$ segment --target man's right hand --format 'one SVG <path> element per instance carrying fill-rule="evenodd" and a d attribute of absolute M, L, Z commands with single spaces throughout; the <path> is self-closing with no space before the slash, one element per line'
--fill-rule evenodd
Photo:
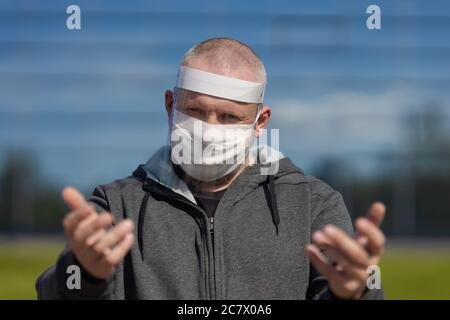
<path fill-rule="evenodd" d="M 127 218 L 112 228 L 113 219 L 112 214 L 105 212 L 97 213 L 93 204 L 88 203 L 80 192 L 73 188 L 68 187 L 63 190 L 62 197 L 71 210 L 65 217 L 63 221 L 64 230 L 68 239 L 69 246 L 71 251 L 84 269 L 91 275 L 99 279 L 108 279 L 114 272 L 117 266 L 123 259 L 132 246 L 134 241 L 134 237 L 133 233 L 134 225 L 132 221 Z"/>

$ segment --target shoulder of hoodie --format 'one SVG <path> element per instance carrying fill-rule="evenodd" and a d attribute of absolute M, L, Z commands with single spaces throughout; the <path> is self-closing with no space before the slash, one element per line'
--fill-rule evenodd
<path fill-rule="evenodd" d="M 142 190 L 142 186 L 145 178 L 136 173 L 140 172 L 141 164 L 133 173 L 133 174 L 126 177 L 120 178 L 108 183 L 100 184 L 96 186 L 95 190 L 99 191 L 103 193 L 115 193 L 123 191 L 126 189 L 137 189 Z"/>
<path fill-rule="evenodd" d="M 310 175 L 305 175 L 304 171 L 298 167 L 288 158 L 284 158 L 279 161 L 279 171 L 276 175 L 275 180 L 276 184 L 306 184 L 310 191 L 311 197 L 319 197 L 323 200 L 326 201 L 337 196 L 340 197 L 340 193 L 334 189 L 324 181 L 320 179 Z"/>

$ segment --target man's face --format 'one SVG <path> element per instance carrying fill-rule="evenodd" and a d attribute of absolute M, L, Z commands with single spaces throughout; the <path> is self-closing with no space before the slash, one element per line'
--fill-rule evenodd
<path fill-rule="evenodd" d="M 168 114 L 171 138 L 172 162 L 180 166 L 187 175 L 198 186 L 215 188 L 225 182 L 229 184 L 249 162 L 249 150 L 255 139 L 259 137 L 262 131 L 267 125 L 270 115 L 270 108 L 257 103 L 247 103 L 219 97 L 185 89 L 181 86 L 174 88 L 174 92 L 167 90 L 165 94 L 165 106 Z M 250 69 L 243 68 L 228 73 L 224 76 L 248 81 L 255 82 L 253 74 Z M 206 128 L 213 129 L 213 131 L 200 132 L 194 128 L 201 121 L 210 124 Z M 189 68 L 209 72 L 213 71 L 201 65 L 189 65 Z M 238 125 L 240 132 L 235 131 L 235 135 L 225 132 L 227 125 L 231 131 L 235 129 L 233 125 Z M 206 157 L 205 163 L 193 163 L 191 159 L 203 159 Z M 201 142 L 202 149 L 195 148 L 195 141 Z M 195 151 L 201 151 L 201 156 L 196 158 Z M 210 127 L 218 124 L 219 127 Z M 230 139 L 233 141 L 227 141 L 223 139 Z M 234 171 L 235 175 L 230 176 Z"/>
<path fill-rule="evenodd" d="M 245 103 L 224 99 L 177 88 L 175 94 L 175 106 L 177 110 L 187 115 L 208 123 L 211 124 L 249 124 L 254 122 L 256 118 L 258 109 L 258 104 L 253 104 Z"/>

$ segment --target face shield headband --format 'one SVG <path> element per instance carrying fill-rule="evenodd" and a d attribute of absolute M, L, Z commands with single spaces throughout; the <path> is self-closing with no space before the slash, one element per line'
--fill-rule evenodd
<path fill-rule="evenodd" d="M 177 87 L 184 89 L 217 97 L 246 103 L 255 103 L 260 104 L 263 102 L 265 87 L 265 83 L 258 83 L 220 75 L 204 71 L 183 66 L 180 66 L 178 76 Z"/>

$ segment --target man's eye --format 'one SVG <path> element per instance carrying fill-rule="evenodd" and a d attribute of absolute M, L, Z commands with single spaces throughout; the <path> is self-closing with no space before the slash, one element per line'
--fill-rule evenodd
<path fill-rule="evenodd" d="M 225 118 L 228 119 L 235 121 L 239 121 L 242 119 L 236 115 L 232 114 L 225 114 Z"/>
<path fill-rule="evenodd" d="M 189 113 L 197 114 L 201 114 L 202 110 L 199 108 L 194 107 L 190 107 L 186 109 Z"/>

